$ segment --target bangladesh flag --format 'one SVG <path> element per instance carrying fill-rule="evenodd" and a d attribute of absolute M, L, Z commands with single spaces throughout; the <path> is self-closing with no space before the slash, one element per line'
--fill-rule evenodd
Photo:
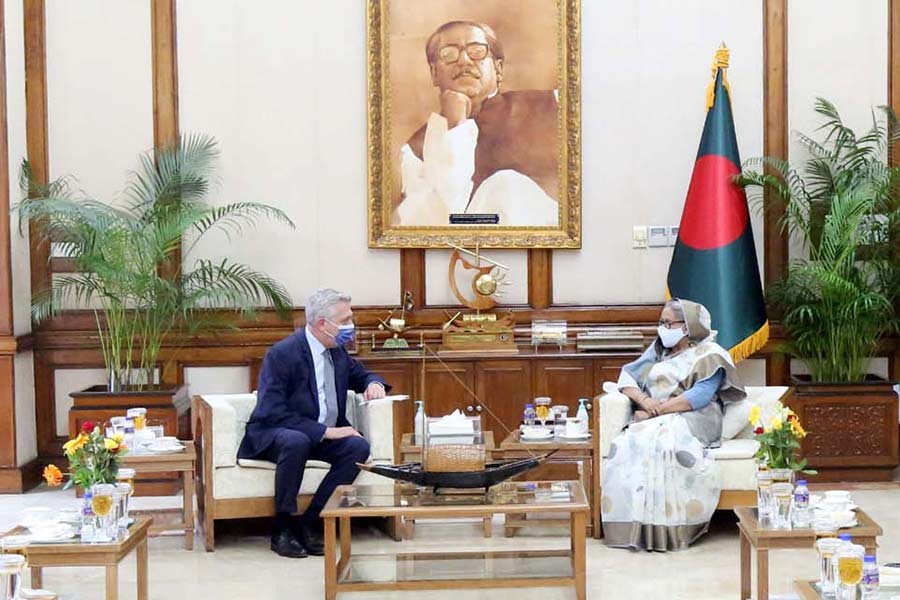
<path fill-rule="evenodd" d="M 667 279 L 669 296 L 691 300 L 705 305 L 711 313 L 713 329 L 718 330 L 717 343 L 729 350 L 735 362 L 749 356 L 764 345 L 768 339 L 769 329 L 746 196 L 743 189 L 734 183 L 734 177 L 740 173 L 740 162 L 733 121 L 726 71 L 728 64 L 728 50 L 720 47 L 713 65 L 713 80 L 707 93 L 707 115 L 680 224 L 679 232 Z"/>

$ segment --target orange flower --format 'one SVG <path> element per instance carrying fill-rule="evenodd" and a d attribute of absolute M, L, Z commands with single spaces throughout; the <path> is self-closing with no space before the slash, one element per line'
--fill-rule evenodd
<path fill-rule="evenodd" d="M 50 464 L 43 470 L 43 477 L 50 486 L 55 487 L 61 485 L 63 478 L 63 474 L 57 466 Z"/>

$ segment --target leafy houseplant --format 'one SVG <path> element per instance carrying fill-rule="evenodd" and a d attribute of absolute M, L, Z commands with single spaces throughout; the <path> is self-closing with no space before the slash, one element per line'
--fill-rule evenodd
<path fill-rule="evenodd" d="M 88 490 L 96 483 L 115 483 L 121 457 L 128 452 L 121 436 L 105 437 L 98 426 L 91 422 L 86 422 L 76 437 L 68 441 L 64 446 L 65 455 L 69 461 L 70 477 L 63 489 L 67 489 L 74 484 L 84 490 Z M 44 469 L 43 476 L 49 485 L 56 486 L 62 484 L 63 474 L 56 465 L 50 464 Z"/>
<path fill-rule="evenodd" d="M 214 261 L 190 256 L 200 238 L 217 229 L 232 237 L 265 217 L 295 227 L 286 214 L 277 208 L 254 202 L 238 202 L 215 207 L 204 200 L 210 189 L 210 177 L 218 152 L 217 142 L 207 135 L 182 136 L 173 147 L 142 154 L 139 168 L 129 176 L 121 203 L 103 203 L 75 193 L 66 177 L 41 186 L 34 181 L 28 163 L 23 163 L 21 182 L 27 197 L 17 205 L 20 229 L 27 222 L 36 222 L 43 242 L 53 242 L 75 265 L 74 273 L 55 276 L 49 289 L 36 291 L 31 312 L 38 323 L 65 308 L 86 308 L 93 311 L 111 393 L 131 384 L 153 384 L 161 345 L 166 335 L 178 330 L 192 334 L 228 324 L 208 308 L 224 308 L 252 317 L 258 305 L 272 305 L 284 316 L 292 305 L 285 287 L 265 274 L 228 259 Z"/>
<path fill-rule="evenodd" d="M 883 120 L 874 112 L 872 127 L 859 137 L 844 123 L 834 105 L 819 97 L 814 110 L 823 118 L 821 142 L 801 133 L 796 136 L 810 157 L 797 167 L 771 157 L 750 160 L 738 183 L 774 192 L 765 200 L 785 207 L 781 225 L 801 241 L 809 256 L 791 261 L 786 276 L 770 290 L 770 300 L 782 315 L 781 321 L 790 337 L 785 349 L 808 366 L 813 382 L 855 382 L 865 380 L 868 361 L 872 357 L 881 338 L 898 327 L 896 306 L 900 298 L 900 169 L 886 161 L 900 135 L 900 127 L 892 110 L 883 107 Z M 769 167 L 767 174 L 752 168 Z"/>

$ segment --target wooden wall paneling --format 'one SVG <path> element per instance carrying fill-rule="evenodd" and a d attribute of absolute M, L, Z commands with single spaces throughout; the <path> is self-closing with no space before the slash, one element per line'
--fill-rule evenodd
<path fill-rule="evenodd" d="M 900 114 L 900 0 L 888 0 L 888 105 Z M 891 165 L 895 166 L 900 163 L 899 149 L 895 144 L 888 156 Z"/>
<path fill-rule="evenodd" d="M 14 360 L 16 355 L 3 353 L 0 357 L 0 468 L 17 468 L 16 438 L 17 430 L 16 425 Z M 0 0 L 0 8 L 2 8 L 2 0 Z"/>
<path fill-rule="evenodd" d="M 787 18 L 788 0 L 764 0 L 763 46 L 764 74 L 764 94 L 763 98 L 764 120 L 764 155 L 787 159 L 789 148 L 788 109 L 788 71 Z M 782 278 L 786 271 L 789 258 L 789 242 L 787 232 L 782 232 L 779 224 L 785 209 L 776 205 L 770 193 L 766 192 L 766 210 L 764 214 L 764 282 L 767 287 Z M 790 380 L 790 362 L 782 355 L 772 355 L 767 361 L 767 385 L 784 385 Z"/>
<path fill-rule="evenodd" d="M 151 0 L 151 41 L 154 136 L 154 148 L 159 149 L 171 147 L 177 142 L 179 135 L 177 51 L 176 8 L 176 0 Z M 181 249 L 180 245 L 160 267 L 162 274 L 175 278 L 181 269 Z"/>
<path fill-rule="evenodd" d="M 416 309 L 426 308 L 426 266 L 424 249 L 400 249 L 400 283 L 401 303 L 404 295 L 408 290 L 412 295 L 412 300 Z"/>
<path fill-rule="evenodd" d="M 597 392 L 594 384 L 593 361 L 589 359 L 581 360 L 569 360 L 548 359 L 536 361 L 534 367 L 534 396 L 548 396 L 552 398 L 554 404 L 563 404 L 569 406 L 570 416 L 575 416 L 578 406 L 578 398 L 592 398 Z"/>
<path fill-rule="evenodd" d="M 528 254 L 528 305 L 534 309 L 545 309 L 550 307 L 553 303 L 552 249 L 529 249 Z"/>
<path fill-rule="evenodd" d="M 26 73 L 26 128 L 27 154 L 34 178 L 39 183 L 46 183 L 49 179 L 47 95 L 46 42 L 45 0 L 24 0 L 25 69 Z M 42 239 L 36 222 L 29 225 L 30 243 L 30 275 L 32 294 L 47 288 L 50 281 L 50 243 Z"/>
<path fill-rule="evenodd" d="M 54 368 L 44 360 L 41 352 L 34 352 L 34 381 L 37 443 L 39 456 L 43 457 L 62 456 L 62 441 L 56 434 L 55 380 Z"/>
<path fill-rule="evenodd" d="M 475 363 L 476 392 L 479 402 L 473 406 L 475 410 L 466 414 L 473 415 L 480 415 L 482 419 L 482 429 L 494 432 L 494 440 L 498 445 L 521 420 L 526 403 L 532 402 L 534 396 L 532 382 L 532 363 L 527 360 L 490 360 Z"/>
<path fill-rule="evenodd" d="M 475 368 L 472 362 L 455 361 L 443 364 L 431 362 L 425 365 L 424 373 L 420 373 L 418 377 L 424 377 L 424 382 L 420 379 L 417 384 L 424 388 L 425 412 L 431 416 L 443 416 L 457 409 L 462 410 L 466 415 L 474 414 L 475 399 L 473 395 L 475 391 Z M 472 411 L 466 410 L 470 406 L 474 407 Z"/>

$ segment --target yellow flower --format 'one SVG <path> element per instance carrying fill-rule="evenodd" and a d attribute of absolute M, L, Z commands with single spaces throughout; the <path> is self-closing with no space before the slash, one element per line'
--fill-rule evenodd
<path fill-rule="evenodd" d="M 771 427 L 776 431 L 782 430 L 783 422 L 779 417 L 776 416 L 771 418 Z"/>
<path fill-rule="evenodd" d="M 50 464 L 43 470 L 43 477 L 50 486 L 59 486 L 62 482 L 63 478 L 63 474 L 57 466 Z"/>
<path fill-rule="evenodd" d="M 791 421 L 791 430 L 794 435 L 800 438 L 804 438 L 807 434 L 799 422 L 795 420 L 796 421 Z"/>
<path fill-rule="evenodd" d="M 753 405 L 750 412 L 749 417 L 749 422 L 754 425 L 757 425 L 760 419 L 761 415 L 761 408 L 757 405 Z"/>
<path fill-rule="evenodd" d="M 115 433 L 112 438 L 115 442 L 121 446 L 123 444 L 124 440 L 124 435 L 120 433 Z"/>
<path fill-rule="evenodd" d="M 86 445 L 90 438 L 86 433 L 80 433 L 77 437 L 65 443 L 63 446 L 64 451 L 67 455 L 71 455 Z"/>
<path fill-rule="evenodd" d="M 109 438 L 104 438 L 104 445 L 106 449 L 111 451 L 115 450 L 119 448 L 119 443 L 115 439 Z"/>

